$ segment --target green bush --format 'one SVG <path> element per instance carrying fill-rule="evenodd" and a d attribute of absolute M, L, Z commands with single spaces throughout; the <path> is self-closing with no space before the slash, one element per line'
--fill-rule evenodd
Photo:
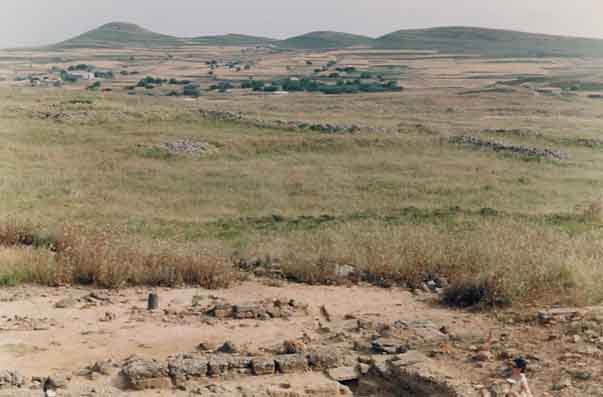
<path fill-rule="evenodd" d="M 201 95 L 200 89 L 199 86 L 192 84 L 188 84 L 183 87 L 183 95 L 187 96 L 198 97 Z"/>

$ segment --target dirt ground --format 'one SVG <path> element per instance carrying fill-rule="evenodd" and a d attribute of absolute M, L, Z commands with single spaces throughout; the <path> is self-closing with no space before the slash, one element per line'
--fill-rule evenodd
<path fill-rule="evenodd" d="M 311 286 L 296 284 L 269 286 L 267 281 L 251 280 L 227 290 L 213 291 L 198 289 L 161 289 L 157 291 L 160 301 L 160 309 L 147 311 L 147 298 L 150 290 L 142 288 L 108 291 L 66 287 L 57 289 L 27 286 L 0 289 L 1 311 L 0 322 L 0 369 L 18 371 L 26 380 L 22 388 L 0 389 L 1 396 L 42 396 L 37 379 L 58 376 L 65 384 L 59 395 L 71 396 L 172 395 L 330 395 L 356 392 L 354 382 L 342 388 L 323 371 L 309 371 L 263 376 L 224 376 L 199 380 L 172 389 L 131 391 L 123 377 L 123 363 L 133 356 L 161 361 L 176 354 L 197 351 L 200 344 L 213 351 L 228 341 L 237 347 L 238 352 L 250 356 L 281 353 L 284 341 L 299 341 L 309 350 L 328 347 L 360 360 L 386 356 L 390 353 L 376 354 L 374 342 L 383 339 L 398 341 L 405 350 L 421 352 L 434 363 L 461 372 L 464 383 L 476 390 L 504 379 L 509 360 L 521 354 L 530 361 L 529 378 L 537 395 L 599 395 L 601 374 L 600 359 L 603 327 L 595 328 L 603 310 L 590 309 L 537 313 L 534 308 L 522 312 L 478 313 L 450 310 L 435 303 L 435 293 L 414 293 L 401 289 L 384 289 L 365 285 L 347 286 Z M 285 317 L 240 319 L 212 314 L 212 308 L 222 305 L 246 306 L 275 301 L 291 303 L 294 309 Z M 86 371 L 87 366 L 109 360 L 112 364 L 106 375 L 92 374 Z M 277 394 L 294 391 L 298 394 Z"/>

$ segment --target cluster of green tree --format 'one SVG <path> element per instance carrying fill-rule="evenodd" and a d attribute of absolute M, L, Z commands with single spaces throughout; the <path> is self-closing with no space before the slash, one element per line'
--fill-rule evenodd
<path fill-rule="evenodd" d="M 65 82 L 75 82 L 78 80 L 76 76 L 72 75 L 72 74 L 65 70 L 61 70 L 60 73 L 61 80 Z"/>
<path fill-rule="evenodd" d="M 95 78 L 109 79 L 113 79 L 114 77 L 114 73 L 111 71 L 95 71 L 94 74 Z"/>
<path fill-rule="evenodd" d="M 210 91 L 214 91 L 216 90 L 220 92 L 225 92 L 230 89 L 234 88 L 233 84 L 227 81 L 225 81 L 217 84 L 211 85 L 209 89 Z"/>
<path fill-rule="evenodd" d="M 179 80 L 174 78 L 170 78 L 172 79 L 169 79 L 168 83 L 172 85 L 186 85 L 191 84 L 191 81 L 189 80 Z"/>
<path fill-rule="evenodd" d="M 183 87 L 182 95 L 187 96 L 198 97 L 201 95 L 200 88 L 198 85 L 192 84 L 188 84 Z"/>
<path fill-rule="evenodd" d="M 84 64 L 76 64 L 78 65 L 73 65 L 69 66 L 67 70 L 70 71 L 86 71 L 90 72 L 94 70 L 95 68 L 95 66 L 94 65 Z"/>
<path fill-rule="evenodd" d="M 336 84 L 326 84 L 310 78 L 294 79 L 289 78 L 281 80 L 275 80 L 269 83 L 257 80 L 249 80 L 242 83 L 241 88 L 253 89 L 254 91 L 269 92 L 283 91 L 292 92 L 321 92 L 327 94 L 351 94 L 355 93 L 396 92 L 404 90 L 396 81 L 382 82 L 364 82 L 358 79 L 354 80 L 338 80 Z"/>
<path fill-rule="evenodd" d="M 159 78 L 155 78 L 151 76 L 146 76 L 146 77 L 142 79 L 138 82 L 136 86 L 139 87 L 143 87 L 149 89 L 155 88 L 156 85 L 161 85 L 168 82 L 168 80 Z"/>
<path fill-rule="evenodd" d="M 354 67 L 337 67 L 336 70 L 337 71 L 339 72 L 352 73 L 356 71 L 356 68 Z"/>

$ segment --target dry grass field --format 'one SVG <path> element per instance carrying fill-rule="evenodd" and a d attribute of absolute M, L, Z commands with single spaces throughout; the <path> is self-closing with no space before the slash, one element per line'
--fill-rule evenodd
<path fill-rule="evenodd" d="M 603 71 L 597 62 L 577 58 L 493 59 L 406 51 L 348 50 L 318 52 L 259 49 L 187 47 L 157 50 L 67 50 L 59 52 L 1 52 L 0 65 L 0 210 L 5 220 L 0 238 L 6 245 L 33 245 L 39 248 L 12 248 L 0 262 L 0 285 L 34 281 L 45 284 L 86 283 L 115 287 L 131 284 L 225 286 L 233 277 L 232 258 L 265 257 L 281 263 L 290 279 L 319 283 L 330 280 L 337 265 L 352 264 L 375 283 L 417 285 L 430 273 L 449 279 L 452 295 L 466 289 L 481 291 L 479 301 L 493 304 L 536 300 L 584 304 L 601 302 L 603 244 L 601 240 L 603 169 L 603 109 L 596 89 L 559 89 L 559 82 L 598 83 Z M 157 92 L 128 95 L 125 89 L 146 75 L 199 81 L 202 88 L 221 80 L 243 81 L 251 77 L 268 79 L 311 73 L 314 67 L 330 61 L 387 76 L 404 87 L 404 92 L 340 95 L 313 93 L 268 94 L 236 89 L 224 93 L 206 92 L 199 98 L 163 97 Z M 82 82 L 58 88 L 30 87 L 28 82 L 13 82 L 16 76 L 46 72 L 53 66 L 64 68 L 77 63 L 93 64 L 102 69 L 137 71 L 102 84 L 112 92 L 90 92 Z M 451 136 L 468 135 L 528 148 L 557 150 L 565 155 L 562 159 L 518 155 L 450 143 Z M 277 127 L 280 120 L 360 126 L 355 133 L 329 133 Z M 208 61 L 249 63 L 249 69 L 238 71 L 222 67 L 209 76 Z M 242 113 L 239 120 L 209 118 L 199 110 Z M 168 149 L 181 142 L 203 147 L 194 153 Z"/>

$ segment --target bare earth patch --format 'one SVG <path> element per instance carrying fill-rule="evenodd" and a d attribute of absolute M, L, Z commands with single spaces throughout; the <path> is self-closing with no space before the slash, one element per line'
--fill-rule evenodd
<path fill-rule="evenodd" d="M 3 311 L 0 317 L 0 368 L 13 371 L 23 378 L 23 385 L 0 385 L 0 396 L 40 396 L 41 382 L 48 376 L 60 383 L 59 396 L 101 395 L 105 396 L 148 395 L 150 387 L 157 396 L 185 395 L 224 396 L 300 396 L 369 395 L 392 396 L 405 389 L 414 395 L 478 395 L 480 389 L 504 379 L 509 359 L 522 355 L 530 361 L 529 378 L 538 395 L 590 395 L 600 389 L 598 364 L 603 346 L 600 324 L 603 320 L 603 310 L 597 309 L 507 312 L 496 315 L 454 311 L 435 305 L 432 293 L 414 295 L 403 289 L 384 289 L 365 285 L 328 287 L 286 284 L 282 287 L 270 287 L 258 281 L 248 281 L 227 290 L 210 291 L 202 289 L 158 289 L 159 311 L 146 311 L 149 289 L 138 288 L 110 291 L 68 287 L 56 289 L 28 286 L 6 288 L 0 291 Z M 43 327 L 33 325 L 42 318 L 46 319 Z"/>

